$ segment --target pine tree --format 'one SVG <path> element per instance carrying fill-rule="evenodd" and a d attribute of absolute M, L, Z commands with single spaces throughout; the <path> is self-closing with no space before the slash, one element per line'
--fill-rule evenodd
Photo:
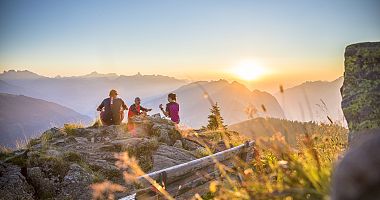
<path fill-rule="evenodd" d="M 214 104 L 210 110 L 211 114 L 208 117 L 208 122 L 207 129 L 212 130 L 224 129 L 227 127 L 224 125 L 224 121 L 220 113 L 220 108 L 217 103 Z"/>

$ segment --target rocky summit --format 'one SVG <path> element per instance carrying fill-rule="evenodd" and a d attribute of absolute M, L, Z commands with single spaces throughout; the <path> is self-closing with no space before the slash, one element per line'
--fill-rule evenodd
<path fill-rule="evenodd" d="M 115 154 L 126 151 L 131 156 L 136 158 L 144 172 L 150 172 L 162 169 L 189 161 L 205 155 L 205 149 L 194 135 L 198 135 L 198 133 L 184 135 L 180 133 L 172 122 L 158 117 L 138 117 L 134 119 L 135 125 L 134 130 L 128 130 L 128 125 L 100 126 L 95 126 L 83 128 L 68 124 L 61 128 L 53 128 L 43 133 L 41 137 L 30 140 L 26 147 L 17 151 L 1 152 L 0 173 L 0 197 L 6 199 L 92 199 L 91 184 L 107 180 L 119 184 L 126 186 L 123 176 L 123 171 L 116 166 Z M 220 147 L 216 145 L 212 149 L 220 152 Z M 128 193 L 115 194 L 119 197 Z"/>

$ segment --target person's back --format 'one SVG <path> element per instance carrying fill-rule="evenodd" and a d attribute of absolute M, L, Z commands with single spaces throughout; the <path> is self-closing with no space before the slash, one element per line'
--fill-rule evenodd
<path fill-rule="evenodd" d="M 170 113 L 169 114 L 169 118 L 170 117 L 172 121 L 178 124 L 180 120 L 179 115 L 179 104 L 175 102 L 171 102 L 166 104 L 166 112 Z"/>
<path fill-rule="evenodd" d="M 124 106 L 125 104 L 123 100 L 119 98 L 115 98 L 117 99 L 113 99 L 113 102 L 111 101 L 112 102 L 110 107 L 112 114 L 112 116 L 113 124 L 120 125 L 124 117 Z"/>
<path fill-rule="evenodd" d="M 177 124 L 179 124 L 180 120 L 179 113 L 179 104 L 175 101 L 177 101 L 176 95 L 175 93 L 171 93 L 168 95 L 168 99 L 169 103 L 166 104 L 166 109 L 164 110 L 162 105 L 161 103 L 159 107 L 163 113 L 166 117 L 170 117 L 171 121 L 172 121 Z"/>
<path fill-rule="evenodd" d="M 101 111 L 101 119 L 104 125 L 120 125 L 124 117 L 124 110 L 128 109 L 126 105 L 122 99 L 118 98 L 117 97 L 117 92 L 113 90 L 111 90 L 109 98 L 104 99 L 97 109 L 99 111 Z"/>

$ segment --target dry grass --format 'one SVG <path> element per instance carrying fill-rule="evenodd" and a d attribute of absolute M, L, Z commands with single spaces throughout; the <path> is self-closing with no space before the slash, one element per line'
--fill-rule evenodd
<path fill-rule="evenodd" d="M 212 183 L 210 189 L 211 195 L 209 194 L 208 198 L 221 199 L 329 199 L 331 175 L 334 164 L 338 157 L 345 149 L 347 145 L 347 131 L 338 127 L 334 128 L 329 125 L 321 125 L 327 131 L 306 135 L 301 135 L 297 138 L 298 144 L 296 148 L 292 147 L 285 142 L 285 138 L 280 134 L 276 134 L 267 140 L 258 141 L 255 154 L 256 156 L 252 162 L 246 163 L 237 162 L 236 167 L 232 174 L 236 175 L 240 175 L 241 179 L 228 179 L 222 178 Z"/>
<path fill-rule="evenodd" d="M 80 128 L 84 128 L 84 125 L 80 123 L 71 123 L 67 124 L 64 124 L 64 125 L 63 129 L 66 134 L 69 135 L 75 135 L 76 129 Z"/>
<path fill-rule="evenodd" d="M 221 175 L 220 179 L 211 182 L 210 187 L 210 192 L 202 197 L 196 194 L 195 199 L 329 199 L 331 175 L 335 162 L 347 146 L 347 130 L 335 125 L 321 125 L 317 132 L 297 136 L 297 143 L 296 147 L 290 145 L 286 143 L 284 136 L 279 133 L 269 138 L 258 141 L 255 150 L 255 157 L 251 162 L 247 163 L 237 159 L 234 168 L 227 167 L 220 163 L 216 162 L 216 166 Z M 137 160 L 126 153 L 122 153 L 115 156 L 119 159 L 117 166 L 124 171 L 124 178 L 127 183 L 134 183 L 138 177 L 145 174 L 138 164 Z M 147 177 L 147 179 L 158 192 L 166 199 L 174 199 L 161 185 Z M 105 198 L 112 198 L 109 188 L 97 187 L 92 187 L 97 190 L 94 194 L 109 195 Z M 217 133 L 215 137 L 221 137 Z M 117 186 L 112 185 L 111 189 Z M 211 149 L 206 147 L 207 151 Z"/>

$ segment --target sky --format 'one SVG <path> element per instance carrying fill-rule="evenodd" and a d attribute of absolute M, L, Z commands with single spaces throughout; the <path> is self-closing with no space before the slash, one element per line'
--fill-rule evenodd
<path fill-rule="evenodd" d="M 228 0 L 112 0 L 108 1 L 70 0 L 61 1 L 55 0 L 0 0 L 0 71 L 14 69 L 22 70 L 26 69 L 42 75 L 53 77 L 57 75 L 69 76 L 87 74 L 93 71 L 129 75 L 139 72 L 143 74 L 159 74 L 194 80 L 215 80 L 219 79 L 236 80 L 243 82 L 252 89 L 274 90 L 280 84 L 289 87 L 306 81 L 321 80 L 333 80 L 344 74 L 344 47 L 352 43 L 371 41 L 380 41 L 380 0 L 321 0 L 317 1 L 305 0 Z M 235 73 L 242 62 L 255 63 L 247 66 L 261 69 L 252 72 L 263 72 L 252 80 L 242 80 L 241 76 Z"/>

